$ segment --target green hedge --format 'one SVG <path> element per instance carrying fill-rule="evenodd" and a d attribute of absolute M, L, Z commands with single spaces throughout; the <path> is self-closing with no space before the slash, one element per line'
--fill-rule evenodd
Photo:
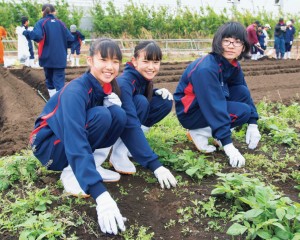
<path fill-rule="evenodd" d="M 262 23 L 268 23 L 274 28 L 279 18 L 282 17 L 287 20 L 291 18 L 296 19 L 296 15 L 279 13 L 279 15 L 261 10 L 254 13 L 249 10 L 245 10 L 240 12 L 234 7 L 229 10 L 225 9 L 219 13 L 215 12 L 213 8 L 209 6 L 205 8 L 201 7 L 198 9 L 183 8 L 179 9 L 171 9 L 165 6 L 159 6 L 157 7 L 134 3 L 132 0 L 127 3 L 122 10 L 111 1 L 105 5 L 99 0 L 94 1 L 95 5 L 90 11 L 84 13 L 82 9 L 73 7 L 68 4 L 66 0 L 57 0 L 55 4 L 58 18 L 65 22 L 67 26 L 74 24 L 78 26 L 84 14 L 92 15 L 93 27 L 93 32 L 86 32 L 86 37 L 106 36 L 114 38 L 193 38 L 212 37 L 220 25 L 232 19 L 238 21 L 247 26 L 257 19 Z M 41 4 L 38 4 L 36 0 L 23 1 L 20 3 L 11 2 L 7 3 L 3 0 L 0 1 L 0 23 L 5 27 L 9 29 L 13 29 L 20 24 L 20 18 L 24 15 L 28 16 L 32 26 L 41 16 Z M 300 29 L 300 23 L 296 21 L 295 26 L 298 32 Z M 273 36 L 273 28 L 269 34 Z"/>

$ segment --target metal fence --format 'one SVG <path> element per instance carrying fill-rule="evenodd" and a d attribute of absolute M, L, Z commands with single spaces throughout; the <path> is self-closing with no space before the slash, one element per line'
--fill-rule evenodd
<path fill-rule="evenodd" d="M 211 50 L 212 39 L 154 39 L 159 45 L 164 53 L 185 53 L 194 52 L 199 54 L 204 53 L 210 52 Z M 126 54 L 133 53 L 134 48 L 138 42 L 148 39 L 114 39 L 120 47 L 122 52 Z M 17 55 L 17 39 L 3 39 L 4 47 L 5 51 L 5 55 L 9 56 L 10 55 Z M 81 52 L 84 54 L 88 54 L 89 45 L 94 39 L 85 39 L 86 44 L 82 46 Z M 296 39 L 293 45 L 294 49 L 293 50 L 298 54 L 300 50 L 300 39 Z M 272 49 L 274 44 L 274 40 L 269 40 L 268 49 Z M 35 46 L 35 51 L 37 51 L 37 46 L 35 42 L 36 48 Z"/>

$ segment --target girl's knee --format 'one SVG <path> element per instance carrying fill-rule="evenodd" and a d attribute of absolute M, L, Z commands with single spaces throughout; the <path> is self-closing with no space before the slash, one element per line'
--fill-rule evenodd
<path fill-rule="evenodd" d="M 108 110 L 109 110 L 113 120 L 114 119 L 120 124 L 125 126 L 126 122 L 127 122 L 127 118 L 125 110 L 120 107 L 121 106 L 114 105 L 108 108 Z"/>
<path fill-rule="evenodd" d="M 108 108 L 102 106 L 98 106 L 93 108 L 88 111 L 87 122 L 88 125 L 92 124 L 91 123 L 95 124 L 99 124 L 104 127 L 107 128 L 109 128 L 111 124 L 112 118 L 111 112 L 108 109 Z"/>

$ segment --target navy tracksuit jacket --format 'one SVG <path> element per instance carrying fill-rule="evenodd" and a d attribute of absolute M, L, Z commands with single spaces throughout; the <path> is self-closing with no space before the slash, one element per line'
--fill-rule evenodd
<path fill-rule="evenodd" d="M 167 99 L 162 99 L 162 97 L 154 94 L 150 103 L 145 96 L 145 92 L 147 88 L 149 81 L 144 78 L 133 66 L 131 63 L 127 63 L 122 74 L 117 78 L 118 84 L 121 90 L 121 95 L 122 107 L 125 111 L 127 115 L 127 122 L 123 133 L 121 134 L 121 138 L 135 160 L 143 166 L 153 171 L 162 165 L 161 164 L 158 159 L 158 157 L 151 148 L 141 128 L 142 125 L 150 127 L 164 118 L 171 111 L 173 102 Z"/>
<path fill-rule="evenodd" d="M 81 187 L 85 193 L 90 194 L 96 199 L 102 193 L 106 190 L 102 182 L 102 178 L 96 169 L 93 154 L 95 149 L 108 147 L 113 145 L 120 136 L 126 124 L 126 115 L 124 110 L 120 107 L 116 105 L 107 108 L 103 106 L 103 101 L 104 97 L 111 93 L 111 84 L 106 84 L 103 88 L 93 75 L 88 72 L 80 77 L 72 81 L 52 97 L 48 101 L 39 117 L 37 118 L 34 129 L 30 137 L 30 141 L 34 154 L 44 166 L 51 170 L 61 170 L 70 164 L 75 175 Z"/>
<path fill-rule="evenodd" d="M 208 126 L 211 127 L 213 136 L 222 142 L 223 146 L 232 142 L 230 128 L 241 125 L 245 123 L 257 123 L 258 115 L 256 109 L 245 81 L 243 73 L 239 63 L 236 60 L 233 65 L 227 61 L 223 56 L 211 53 L 194 61 L 187 67 L 182 76 L 177 87 L 174 97 L 177 117 L 184 128 L 191 129 L 203 128 Z"/>
<path fill-rule="evenodd" d="M 67 63 L 67 50 L 68 42 L 74 41 L 73 36 L 63 22 L 58 19 L 52 14 L 48 14 L 48 15 L 38 21 L 35 25 L 33 31 L 24 31 L 23 35 L 38 43 L 38 49 L 39 65 L 44 68 L 46 79 L 46 84 L 48 89 L 53 89 L 60 90 L 64 86 L 65 80 L 65 70 Z"/>
<path fill-rule="evenodd" d="M 79 31 L 77 31 L 73 33 L 72 34 L 74 38 L 74 41 L 70 44 L 71 52 L 71 54 L 74 54 L 76 52 L 77 56 L 78 54 L 79 56 L 82 42 L 83 41 L 85 40 L 85 36 Z"/>

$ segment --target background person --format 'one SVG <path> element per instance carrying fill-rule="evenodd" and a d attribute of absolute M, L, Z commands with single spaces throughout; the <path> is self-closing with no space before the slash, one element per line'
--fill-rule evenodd
<path fill-rule="evenodd" d="M 265 44 L 264 44 L 266 47 L 267 49 L 268 45 L 268 42 L 270 38 L 268 32 L 271 28 L 270 24 L 265 24 L 265 25 L 262 29 L 263 32 L 266 37 L 265 38 Z"/>
<path fill-rule="evenodd" d="M 55 17 L 55 7 L 51 4 L 44 4 L 42 7 L 43 16 L 35 25 L 32 31 L 24 30 L 23 35 L 28 39 L 34 40 L 39 43 L 38 49 L 39 65 L 44 68 L 45 78 L 46 76 L 46 84 L 50 98 L 65 85 L 65 70 L 67 62 L 66 58 L 67 56 L 67 51 L 68 41 L 70 42 L 74 40 L 73 36 L 67 28 L 64 23 Z"/>
<path fill-rule="evenodd" d="M 285 52 L 284 59 L 291 59 L 291 51 L 294 38 L 295 30 L 295 28 L 293 28 L 292 23 L 291 21 L 287 21 L 286 26 L 286 31 L 284 36 L 285 38 Z"/>
<path fill-rule="evenodd" d="M 262 29 L 261 29 L 257 31 L 258 38 L 260 46 L 259 48 L 258 46 L 258 51 L 257 55 L 258 53 L 257 59 L 258 59 L 264 56 L 266 54 L 264 54 L 266 49 L 265 42 L 265 40 L 266 36 L 264 34 Z"/>
<path fill-rule="evenodd" d="M 7 35 L 7 33 L 4 27 L 0 26 L 0 66 L 4 66 L 4 46 L 2 41 Z"/>
<path fill-rule="evenodd" d="M 76 66 L 80 66 L 80 61 L 79 54 L 80 56 L 81 45 L 85 43 L 85 36 L 79 31 L 77 29 L 76 25 L 71 25 L 70 28 L 70 30 L 74 38 L 74 40 L 71 44 L 71 57 L 70 55 L 71 62 L 71 66 L 74 66 L 76 63 Z"/>
<path fill-rule="evenodd" d="M 260 22 L 258 21 L 256 21 L 254 22 L 245 29 L 247 30 L 248 40 L 250 44 L 251 61 L 252 60 L 257 60 L 258 54 L 257 56 L 258 51 L 258 47 L 260 47 L 260 46 L 257 35 L 257 29 L 259 24 L 260 26 Z"/>
<path fill-rule="evenodd" d="M 217 149 L 213 145 L 208 145 L 208 139 L 212 136 L 220 142 L 224 147 L 225 154 L 228 156 L 231 167 L 242 167 L 246 163 L 244 158 L 237 148 L 233 145 L 231 135 L 231 129 L 237 126 L 247 123 L 246 143 L 251 150 L 256 148 L 261 136 L 257 127 L 258 114 L 246 83 L 242 69 L 238 61 L 247 55 L 250 49 L 246 29 L 239 22 L 229 22 L 219 27 L 213 39 L 212 48 L 212 52 L 205 56 L 196 60 L 189 65 L 184 72 L 179 82 L 174 95 L 175 104 L 177 117 L 184 128 L 188 129 L 188 137 L 192 139 L 198 150 L 209 154 Z"/>
<path fill-rule="evenodd" d="M 22 63 L 23 63 L 27 66 L 31 67 L 35 67 L 34 58 L 34 51 L 32 41 L 31 41 L 29 36 L 25 37 L 23 34 L 24 30 L 32 31 L 33 29 L 33 27 L 29 27 L 29 22 L 28 17 L 24 16 L 21 19 L 21 26 L 19 26 L 16 28 L 16 32 L 18 36 L 18 60 Z"/>
<path fill-rule="evenodd" d="M 276 59 L 278 59 L 279 60 L 284 58 L 285 50 L 285 39 L 286 25 L 284 22 L 283 18 L 280 18 L 274 29 L 274 46 L 276 53 Z"/>

